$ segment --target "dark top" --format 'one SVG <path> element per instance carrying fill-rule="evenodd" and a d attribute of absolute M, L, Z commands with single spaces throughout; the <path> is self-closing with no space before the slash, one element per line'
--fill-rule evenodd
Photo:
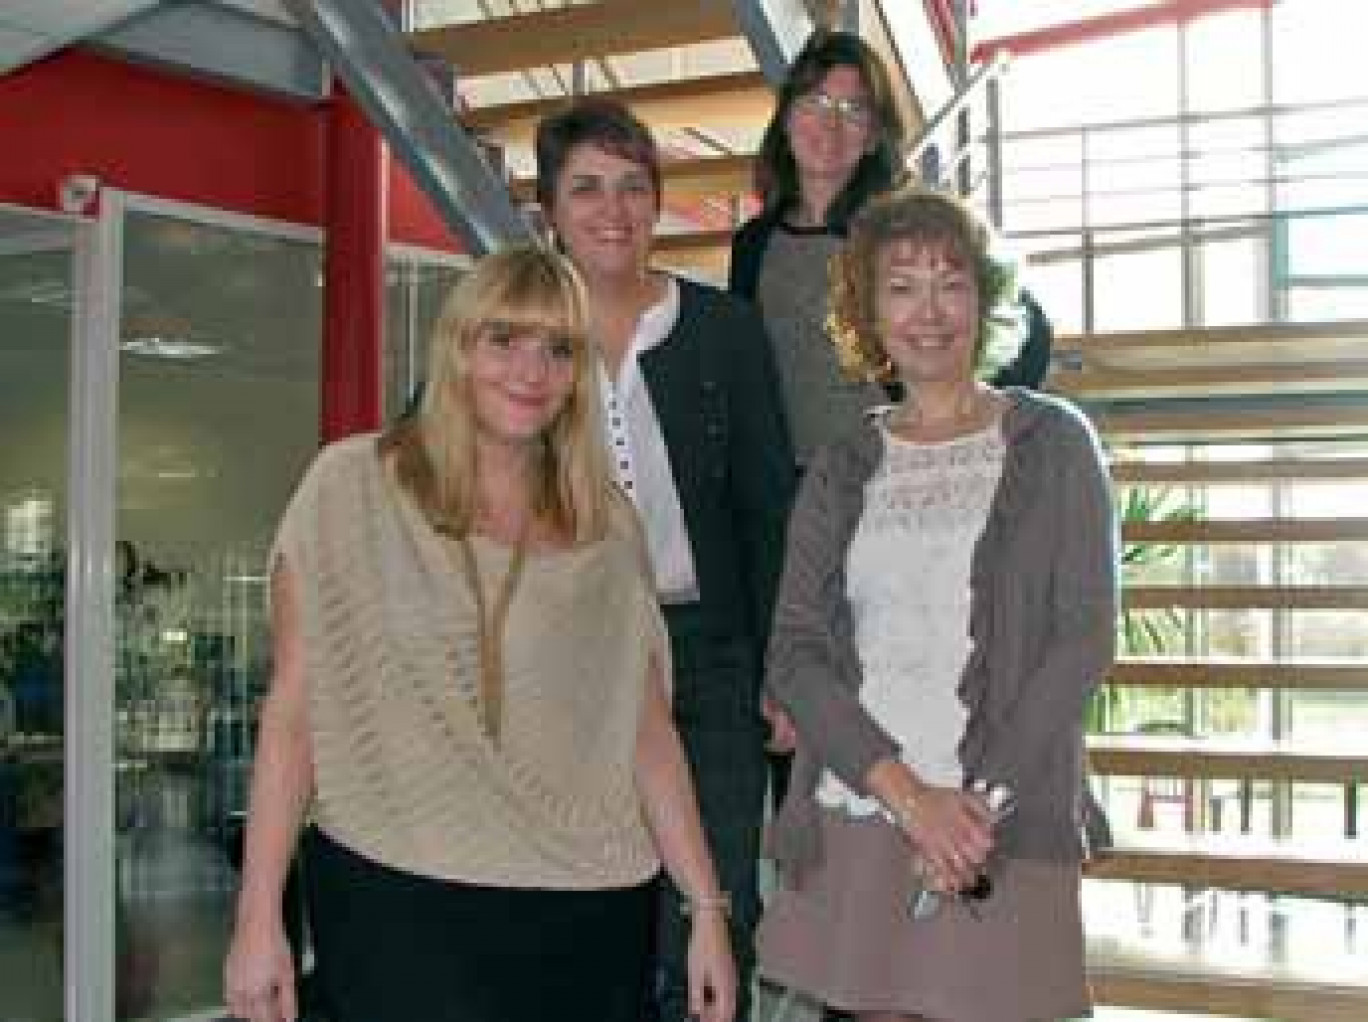
<path fill-rule="evenodd" d="M 1048 373 L 1053 334 L 1048 318 L 1031 294 L 1023 288 L 1020 298 L 1026 309 L 1028 331 L 1026 339 L 1016 359 L 1000 369 L 988 382 L 995 387 L 1020 386 L 1038 390 Z M 733 236 L 730 261 L 728 289 L 734 294 L 754 303 L 757 299 L 760 276 L 765 254 L 775 230 L 779 228 L 782 218 L 778 212 L 767 210 L 747 221 Z M 833 233 L 844 236 L 844 232 L 833 229 Z"/>
<path fill-rule="evenodd" d="M 679 278 L 679 319 L 663 342 L 641 355 L 640 364 L 666 446 L 688 534 L 700 595 L 698 610 L 710 631 L 743 637 L 753 643 L 757 668 L 767 639 L 784 550 L 785 527 L 795 488 L 793 455 L 782 408 L 773 351 L 761 317 L 753 307 L 722 291 Z"/>

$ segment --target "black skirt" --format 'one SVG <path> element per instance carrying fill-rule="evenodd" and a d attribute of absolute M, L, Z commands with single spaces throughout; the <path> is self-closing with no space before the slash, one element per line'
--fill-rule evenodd
<path fill-rule="evenodd" d="M 328 1022 L 638 1022 L 646 992 L 652 884 L 590 891 L 503 888 L 444 881 L 396 870 L 365 858 L 313 828 L 304 837 L 304 873 L 316 966 L 311 984 Z"/>

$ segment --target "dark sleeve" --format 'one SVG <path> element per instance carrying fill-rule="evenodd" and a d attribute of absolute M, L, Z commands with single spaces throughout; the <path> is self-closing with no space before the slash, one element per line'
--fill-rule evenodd
<path fill-rule="evenodd" d="M 725 355 L 729 385 L 728 402 L 732 426 L 729 432 L 729 484 L 735 499 L 736 524 L 746 560 L 747 597 L 756 637 L 762 650 L 768 637 L 776 590 L 783 560 L 785 531 L 796 485 L 796 464 L 782 407 L 780 387 L 772 346 L 758 310 L 728 297 L 730 328 L 718 334 L 728 343 Z"/>
<path fill-rule="evenodd" d="M 762 259 L 769 235 L 769 225 L 761 215 L 748 221 L 733 234 L 729 264 L 728 291 L 751 302 L 756 300 Z"/>
<path fill-rule="evenodd" d="M 1077 729 L 1088 696 L 1113 664 L 1118 597 L 1118 538 L 1110 481 L 1097 438 L 1080 412 L 1062 412 L 1058 428 L 1050 439 L 1052 455 L 1059 466 L 1045 489 L 1055 506 L 1053 554 L 1050 560 L 1050 636 L 1042 661 L 1022 683 L 1016 703 L 1002 718 L 1011 724 L 1002 734 L 989 736 L 981 773 L 986 778 L 1024 785 L 1061 735 Z"/>
<path fill-rule="evenodd" d="M 1028 291 L 1022 290 L 1020 298 L 1026 314 L 1027 337 L 1015 360 L 997 371 L 990 381 L 996 387 L 1015 386 L 1039 390 L 1048 373 L 1053 342 L 1053 328 L 1048 318 L 1039 304 Z"/>
<path fill-rule="evenodd" d="M 899 756 L 899 746 L 863 707 L 857 690 L 841 681 L 834 616 L 846 594 L 832 591 L 843 576 L 831 567 L 845 557 L 846 537 L 842 536 L 838 506 L 843 498 L 833 481 L 832 460 L 840 457 L 840 448 L 821 448 L 806 471 L 789 525 L 786 555 L 767 658 L 766 690 L 790 715 L 804 745 L 855 791 L 864 792 L 864 777 L 877 761 Z"/>

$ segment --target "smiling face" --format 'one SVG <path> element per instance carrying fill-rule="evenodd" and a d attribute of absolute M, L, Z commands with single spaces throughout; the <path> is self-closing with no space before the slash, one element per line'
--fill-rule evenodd
<path fill-rule="evenodd" d="M 540 329 L 510 329 L 502 324 L 489 324 L 479 331 L 469 352 L 466 376 L 476 431 L 481 442 L 507 447 L 526 447 L 546 433 L 564 407 L 574 384 L 576 362 L 573 342 Z"/>
<path fill-rule="evenodd" d="M 660 200 L 648 168 L 588 142 L 571 147 L 555 182 L 550 214 L 552 224 L 567 255 L 586 277 L 599 279 L 641 274 L 647 266 Z"/>
<path fill-rule="evenodd" d="M 838 188 L 844 185 L 873 143 L 877 118 L 869 92 L 858 69 L 844 65 L 831 68 L 814 89 L 795 98 L 790 106 L 787 118 L 787 134 L 800 182 L 823 181 Z"/>
<path fill-rule="evenodd" d="M 905 238 L 890 241 L 880 248 L 876 257 L 875 307 L 883 346 L 899 377 L 908 384 L 961 383 L 973 380 L 980 320 L 980 300 L 976 279 L 969 259 L 945 240 Z"/>

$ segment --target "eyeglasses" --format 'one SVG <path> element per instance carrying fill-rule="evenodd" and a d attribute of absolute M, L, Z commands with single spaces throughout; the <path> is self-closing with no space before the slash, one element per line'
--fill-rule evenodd
<path fill-rule="evenodd" d="M 866 128 L 872 124 L 875 114 L 868 102 L 862 99 L 837 97 L 819 90 L 801 95 L 795 99 L 794 104 L 796 108 L 812 116 L 833 116 L 844 126 Z"/>

